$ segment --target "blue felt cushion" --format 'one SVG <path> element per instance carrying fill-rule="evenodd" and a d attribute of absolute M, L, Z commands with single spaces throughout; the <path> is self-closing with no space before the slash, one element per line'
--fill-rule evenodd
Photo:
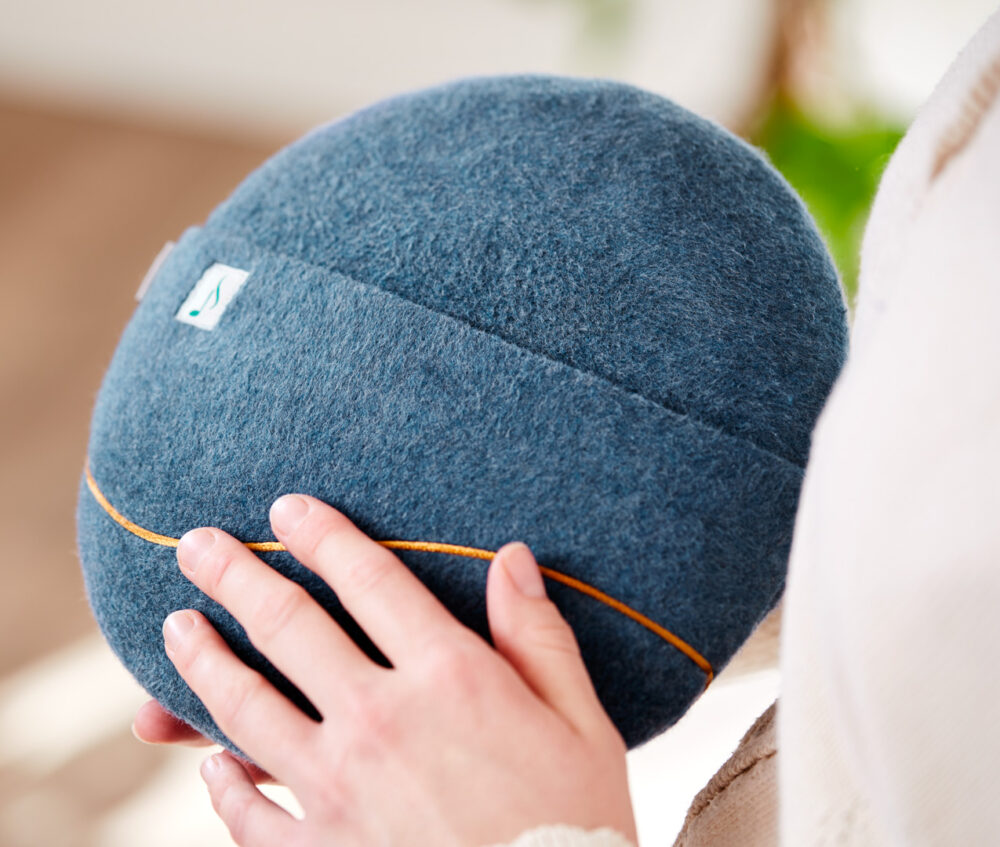
<path fill-rule="evenodd" d="M 242 656 L 305 706 L 302 699 L 250 645 L 239 624 L 182 577 L 169 542 L 195 526 L 216 525 L 246 542 L 271 541 L 268 507 L 282 492 L 307 492 L 339 508 L 375 539 L 420 540 L 494 550 L 509 540 L 524 539 L 549 571 L 549 592 L 573 626 L 601 699 L 631 747 L 677 720 L 780 596 L 811 428 L 846 355 L 845 307 L 832 262 L 800 201 L 760 154 L 728 132 L 658 96 L 615 82 L 532 76 L 467 79 L 388 100 L 314 130 L 261 165 L 199 226 L 188 228 L 160 270 L 121 338 L 97 399 L 78 507 L 78 542 L 90 601 L 104 635 L 131 672 L 167 709 L 232 748 L 165 657 L 160 632 L 163 617 L 180 607 L 201 609 Z M 453 553 L 402 550 L 399 555 L 464 622 L 487 637 L 484 596 L 487 561 Z M 218 324 L 207 330 L 176 318 L 200 278 L 217 263 L 249 272 L 240 290 L 218 310 Z M 285 552 L 262 552 L 265 562 L 301 582 L 371 651 L 329 590 Z"/>

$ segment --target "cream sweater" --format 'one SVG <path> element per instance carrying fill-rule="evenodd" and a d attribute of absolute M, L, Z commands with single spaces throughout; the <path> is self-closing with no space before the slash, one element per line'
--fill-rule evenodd
<path fill-rule="evenodd" d="M 1000 731 L 996 719 L 1000 693 L 1000 17 L 998 12 L 988 21 L 942 80 L 894 155 L 880 185 L 863 246 L 860 289 L 850 357 L 816 428 L 794 534 L 781 647 L 783 689 L 778 728 L 781 841 L 789 845 L 982 845 L 1000 843 L 1000 803 L 997 796 Z"/>
<path fill-rule="evenodd" d="M 696 799 L 678 841 L 679 847 L 851 845 L 1000 845 L 1000 730 L 997 719 L 1000 701 L 1000 11 L 989 20 L 949 70 L 899 146 L 883 178 L 865 237 L 851 355 L 816 428 L 794 535 L 781 641 L 782 699 L 775 722 L 771 711 L 752 728 L 731 760 Z M 617 835 L 544 828 L 522 835 L 516 847 L 619 847 L 627 842 Z"/>

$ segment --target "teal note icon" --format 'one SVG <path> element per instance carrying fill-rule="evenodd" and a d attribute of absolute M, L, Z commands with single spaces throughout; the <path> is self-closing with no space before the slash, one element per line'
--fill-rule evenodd
<path fill-rule="evenodd" d="M 194 317 L 200 314 L 206 308 L 206 304 L 214 297 L 214 301 L 207 308 L 212 309 L 219 303 L 221 286 L 227 276 L 223 276 L 215 286 L 214 291 L 210 291 L 200 307 L 189 312 L 190 317 Z"/>

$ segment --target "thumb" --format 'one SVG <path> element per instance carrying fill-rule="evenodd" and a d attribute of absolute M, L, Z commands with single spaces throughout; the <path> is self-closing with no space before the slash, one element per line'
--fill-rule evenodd
<path fill-rule="evenodd" d="M 520 541 L 504 545 L 493 558 L 487 577 L 487 611 L 491 634 L 496 648 L 538 696 L 582 733 L 588 735 L 599 727 L 606 729 L 610 721 L 600 703 L 581 655 L 574 633 L 555 605 L 547 598 L 543 577 L 529 548 Z"/>

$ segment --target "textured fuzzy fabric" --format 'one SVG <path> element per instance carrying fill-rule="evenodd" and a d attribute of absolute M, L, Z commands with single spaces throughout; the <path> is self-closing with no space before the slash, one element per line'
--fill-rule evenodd
<path fill-rule="evenodd" d="M 97 400 L 89 445 L 92 472 L 110 502 L 132 522 L 175 538 L 197 525 L 216 525 L 244 540 L 269 540 L 269 503 L 286 491 L 308 492 L 344 511 L 374 538 L 438 541 L 494 549 L 515 538 L 528 542 L 541 563 L 593 584 L 678 634 L 720 669 L 780 596 L 809 432 L 846 353 L 845 309 L 833 267 L 799 200 L 760 155 L 724 130 L 653 95 L 617 83 L 540 77 L 466 80 L 390 100 L 309 133 L 255 171 L 201 226 L 188 229 L 165 262 L 121 339 Z M 181 577 L 173 550 L 146 542 L 112 522 L 81 481 L 78 517 L 79 546 L 90 600 L 105 637 L 140 682 L 169 709 L 222 743 L 228 743 L 163 655 L 159 625 L 170 611 L 189 606 L 206 612 L 241 656 L 279 682 L 232 619 Z M 693 662 L 644 627 L 571 588 L 549 582 L 549 592 L 572 623 L 602 701 L 632 747 L 678 719 L 703 688 L 706 676 Z M 485 561 L 406 551 L 400 556 L 463 621 L 485 635 Z M 250 277 L 210 332 L 173 319 L 197 280 L 215 261 L 250 271 Z M 359 638 L 331 592 L 283 552 L 261 557 L 303 583 Z"/>

